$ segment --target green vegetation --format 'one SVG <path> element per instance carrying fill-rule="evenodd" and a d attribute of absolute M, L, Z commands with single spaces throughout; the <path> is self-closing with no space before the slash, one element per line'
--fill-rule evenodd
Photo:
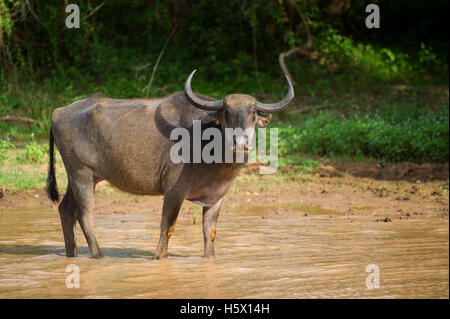
<path fill-rule="evenodd" d="M 13 191 L 18 190 L 28 190 L 36 188 L 42 188 L 45 183 L 46 177 L 46 173 L 41 172 L 34 170 L 11 169 L 7 171 L 5 170 L 0 170 L 0 184 L 1 186 Z"/>
<path fill-rule="evenodd" d="M 308 158 L 310 157 L 304 158 L 299 158 L 296 156 L 289 156 L 289 154 L 284 154 L 285 150 L 281 149 L 281 156 L 278 163 L 280 167 L 285 167 L 283 166 L 291 165 L 294 170 L 295 170 L 297 174 L 303 175 L 303 177 L 309 177 L 314 175 L 317 171 L 317 166 L 320 162 L 320 159 Z"/>
<path fill-rule="evenodd" d="M 32 143 L 25 145 L 25 149 L 20 155 L 18 158 L 21 162 L 26 163 L 26 162 L 43 164 L 48 162 L 49 145 L 47 144 L 38 144 L 37 142 L 33 141 Z"/>
<path fill-rule="evenodd" d="M 88 0 L 80 3 L 81 29 L 66 29 L 65 24 L 65 5 L 64 1 L 0 0 L 0 116 L 24 116 L 39 120 L 41 125 L 0 122 L 0 186 L 6 185 L 5 175 L 24 176 L 10 169 L 7 174 L 5 162 L 11 161 L 11 152 L 15 151 L 17 164 L 41 164 L 47 161 L 47 141 L 52 110 L 97 92 L 116 98 L 163 96 L 182 89 L 187 76 L 194 68 L 199 70 L 193 84 L 194 91 L 218 98 L 230 93 L 248 93 L 265 102 L 277 101 L 285 94 L 286 89 L 278 59 L 279 54 L 295 47 L 303 48 L 310 38 L 312 45 L 299 54 L 288 57 L 285 62 L 296 83 L 296 98 L 289 108 L 275 115 L 272 126 L 279 127 L 281 165 L 291 165 L 304 174 L 313 174 L 321 157 L 373 158 L 387 161 L 448 162 L 449 122 L 448 95 L 448 1 L 438 0 L 426 5 L 420 0 L 377 1 L 383 16 L 381 29 L 368 29 L 364 26 L 366 1 L 352 0 L 348 6 L 339 6 L 346 0 L 314 1 L 279 0 L 237 1 L 200 0 L 126 1 L 108 0 L 97 10 L 104 0 Z M 163 56 L 149 88 L 150 79 L 160 52 Z M 174 33 L 165 50 L 161 51 L 172 29 Z"/>
<path fill-rule="evenodd" d="M 201 212 L 201 208 L 202 209 L 200 205 L 194 204 L 194 211 L 192 215 L 191 216 L 190 221 L 192 225 L 196 224 L 198 216 Z"/>
<path fill-rule="evenodd" d="M 390 105 L 380 108 L 363 112 L 338 113 L 333 111 L 319 112 L 303 121 L 301 125 L 295 126 L 289 125 L 280 129 L 281 155 L 293 153 L 308 153 L 323 156 L 331 156 L 340 155 L 359 158 L 372 157 L 393 161 L 439 162 L 448 159 L 449 153 L 448 145 L 449 141 L 449 110 L 447 104 L 433 112 L 425 107 L 418 107 Z"/>
<path fill-rule="evenodd" d="M 48 144 L 34 141 L 34 137 L 28 137 L 32 142 L 23 146 L 16 146 L 9 141 L 7 145 L 4 140 L 0 140 L 0 153 L 5 160 L 0 161 L 0 189 L 7 189 L 12 191 L 23 190 L 29 190 L 39 188 L 44 188 L 47 176 L 48 162 Z M 67 179 L 63 164 L 58 152 L 56 152 L 56 175 L 59 185 L 60 191 L 64 191 Z"/>
<path fill-rule="evenodd" d="M 8 159 L 9 155 L 9 150 L 15 148 L 14 144 L 13 144 L 8 140 L 6 140 L 0 139 L 0 165 L 6 160 Z"/>

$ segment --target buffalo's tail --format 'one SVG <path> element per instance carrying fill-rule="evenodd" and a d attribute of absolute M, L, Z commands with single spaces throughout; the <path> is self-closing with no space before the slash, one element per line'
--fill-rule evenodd
<path fill-rule="evenodd" d="M 50 128 L 49 149 L 49 166 L 48 175 L 46 183 L 46 189 L 48 196 L 50 200 L 56 203 L 59 202 L 60 197 L 58 191 L 57 187 L 57 183 L 55 175 L 55 170 L 54 147 L 54 138 L 52 130 L 52 128 Z"/>

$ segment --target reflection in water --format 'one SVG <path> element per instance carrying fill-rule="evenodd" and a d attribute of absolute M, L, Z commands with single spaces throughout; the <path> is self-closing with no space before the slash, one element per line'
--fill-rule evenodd
<path fill-rule="evenodd" d="M 91 260 L 81 230 L 77 228 L 80 258 L 65 259 L 62 232 L 58 214 L 39 209 L 4 211 L 0 212 L 0 298 L 244 298 L 346 298 L 375 297 L 398 298 L 402 297 L 449 298 L 449 264 L 448 221 L 435 219 L 398 221 L 390 223 L 378 223 L 363 217 L 350 219 L 341 213 L 329 211 L 320 214 L 318 207 L 313 208 L 308 218 L 295 207 L 287 204 L 282 215 L 269 209 L 228 212 L 224 212 L 219 219 L 216 246 L 216 258 L 213 262 L 202 258 L 203 247 L 201 224 L 191 225 L 188 216 L 180 216 L 176 231 L 169 245 L 169 259 L 155 262 L 151 260 L 158 240 L 160 216 L 155 214 L 96 215 L 97 235 L 105 256 L 103 260 Z M 80 267 L 80 289 L 67 289 L 65 283 L 67 274 L 64 269 L 72 262 Z M 368 290 L 365 286 L 368 264 L 377 264 L 380 269 L 380 288 Z"/>

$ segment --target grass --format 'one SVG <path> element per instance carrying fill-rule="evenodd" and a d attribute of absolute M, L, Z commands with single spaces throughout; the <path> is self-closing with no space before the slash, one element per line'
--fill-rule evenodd
<path fill-rule="evenodd" d="M 45 187 L 47 176 L 48 154 L 40 153 L 39 157 L 36 158 L 34 154 L 30 157 L 26 156 L 29 150 L 19 147 L 17 148 L 10 148 L 7 152 L 7 159 L 0 166 L 0 189 L 7 189 L 11 191 L 16 191 L 38 189 L 44 189 Z M 56 176 L 60 193 L 64 193 L 67 180 L 67 176 L 61 159 L 58 152 L 56 152 Z M 48 146 L 44 144 L 31 144 L 36 146 L 44 149 Z"/>
<path fill-rule="evenodd" d="M 45 186 L 46 174 L 35 170 L 11 169 L 7 171 L 2 169 L 0 172 L 0 185 L 12 191 L 23 190 L 29 190 L 37 188 L 42 188 L 43 184 Z"/>
<path fill-rule="evenodd" d="M 191 216 L 190 221 L 192 225 L 196 224 L 198 216 L 201 212 L 201 208 L 202 209 L 200 205 L 196 205 L 195 203 L 194 207 L 194 211 L 192 215 Z"/>

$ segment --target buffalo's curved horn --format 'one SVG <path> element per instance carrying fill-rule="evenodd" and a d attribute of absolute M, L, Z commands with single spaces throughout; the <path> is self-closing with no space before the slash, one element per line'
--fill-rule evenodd
<path fill-rule="evenodd" d="M 284 99 L 279 102 L 270 104 L 266 104 L 258 102 L 256 102 L 256 109 L 261 112 L 270 113 L 277 112 L 282 110 L 287 107 L 294 97 L 294 90 L 292 84 L 287 75 L 285 75 L 288 85 L 288 92 Z"/>
<path fill-rule="evenodd" d="M 223 100 L 213 101 L 209 101 L 203 100 L 196 96 L 193 92 L 191 88 L 191 82 L 192 78 L 196 71 L 195 69 L 189 76 L 186 81 L 185 83 L 184 90 L 186 96 L 191 104 L 201 109 L 209 111 L 216 111 L 222 109 L 223 105 Z"/>

